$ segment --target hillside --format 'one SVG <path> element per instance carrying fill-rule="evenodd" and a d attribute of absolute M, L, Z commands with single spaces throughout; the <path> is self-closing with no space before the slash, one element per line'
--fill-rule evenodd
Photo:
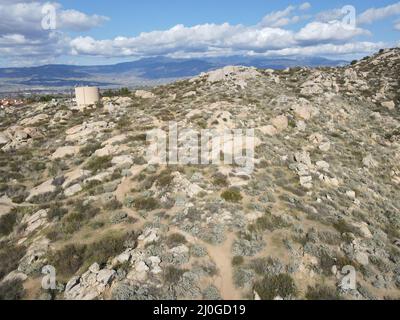
<path fill-rule="evenodd" d="M 400 282 L 400 48 L 393 48 L 343 67 L 291 68 L 281 70 L 229 67 L 153 88 L 147 92 L 137 91 L 126 97 L 103 98 L 103 105 L 90 109 L 72 111 L 73 102 L 69 100 L 47 103 L 37 103 L 0 111 L 0 297 L 46 299 L 399 299 Z M 238 129 L 255 129 L 254 170 L 245 170 L 239 162 L 219 165 L 150 164 L 146 157 L 147 148 L 146 135 L 152 129 L 166 130 L 172 121 L 177 122 L 178 128 L 196 130 L 213 129 L 216 136 Z M 55 266 L 57 283 L 54 290 L 41 289 L 42 269 L 45 265 Z M 356 270 L 355 288 L 346 287 L 342 282 L 347 265 Z M 178 138 L 180 147 L 190 134 L 186 133 Z M 251 147 L 248 143 L 239 145 L 240 152 Z M 227 157 L 229 153 L 225 150 L 220 153 Z"/>
<path fill-rule="evenodd" d="M 79 85 L 92 85 L 104 88 L 110 88 L 122 86 L 134 87 L 172 82 L 178 79 L 191 77 L 201 73 L 231 65 L 239 65 L 263 68 L 283 69 L 295 66 L 337 66 L 347 63 L 341 60 L 332 60 L 316 57 L 299 57 L 295 59 L 275 58 L 263 58 L 240 56 L 231 56 L 233 57 L 193 59 L 175 59 L 162 57 L 146 58 L 135 61 L 109 65 L 88 66 L 60 65 L 50 65 L 20 68 L 0 68 L 0 92 L 20 92 L 24 90 L 68 90 L 72 87 Z"/>

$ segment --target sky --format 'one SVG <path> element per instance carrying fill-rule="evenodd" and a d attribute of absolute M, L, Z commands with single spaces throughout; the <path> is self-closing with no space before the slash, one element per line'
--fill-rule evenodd
<path fill-rule="evenodd" d="M 317 56 L 348 60 L 365 56 L 382 48 L 400 46 L 400 1 L 382 0 L 331 1 L 239 0 L 149 0 L 144 1 L 120 0 L 60 0 L 52 2 L 35 0 L 0 0 L 0 67 L 17 67 L 59 63 L 84 65 L 109 64 L 157 56 L 165 56 L 175 58 L 196 58 L 235 55 L 275 57 Z"/>

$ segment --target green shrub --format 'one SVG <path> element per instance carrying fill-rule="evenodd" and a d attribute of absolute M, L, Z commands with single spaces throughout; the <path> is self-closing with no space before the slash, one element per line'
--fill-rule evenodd
<path fill-rule="evenodd" d="M 234 266 L 238 266 L 243 264 L 244 262 L 244 258 L 241 256 L 236 256 L 232 258 L 232 265 Z"/>
<path fill-rule="evenodd" d="M 14 226 L 16 222 L 17 217 L 16 213 L 12 211 L 8 213 L 1 216 L 0 219 L 0 236 L 6 236 L 10 234 L 13 230 Z"/>
<path fill-rule="evenodd" d="M 178 246 L 187 242 L 186 238 L 181 234 L 177 233 L 172 233 L 174 234 L 170 234 L 167 238 L 166 243 L 170 248 Z"/>
<path fill-rule="evenodd" d="M 89 157 L 97 150 L 101 148 L 101 143 L 97 142 L 92 142 L 94 143 L 89 143 L 80 149 L 79 153 L 85 157 Z"/>
<path fill-rule="evenodd" d="M 165 281 L 170 284 L 175 284 L 180 280 L 182 276 L 187 270 L 177 268 L 173 266 L 169 265 L 164 270 L 163 276 Z"/>
<path fill-rule="evenodd" d="M 65 246 L 61 249 L 57 251 L 50 253 L 48 258 L 49 264 L 54 266 L 59 274 L 63 276 L 70 276 L 76 273 L 82 265 L 84 261 L 85 246 L 81 245 L 75 245 L 71 244 Z"/>
<path fill-rule="evenodd" d="M 90 170 L 94 173 L 96 173 L 99 171 L 104 170 L 112 166 L 111 165 L 112 156 L 104 156 L 100 157 L 94 156 L 96 157 L 93 157 L 86 163 L 85 168 L 86 170 Z"/>
<path fill-rule="evenodd" d="M 213 180 L 212 181 L 213 185 L 220 187 L 227 187 L 228 185 L 228 181 L 226 176 L 222 174 L 218 173 L 213 176 Z"/>
<path fill-rule="evenodd" d="M 19 260 L 24 256 L 26 252 L 26 248 L 21 246 L 17 246 L 7 243 L 5 244 L 1 244 L 0 249 L 0 280 L 4 277 L 9 273 L 14 270 L 18 267 Z"/>
<path fill-rule="evenodd" d="M 71 213 L 65 216 L 62 220 L 61 225 L 61 229 L 64 233 L 69 234 L 75 233 L 77 231 L 84 225 L 86 221 L 84 213 L 76 212 L 71 212 Z"/>
<path fill-rule="evenodd" d="M 59 273 L 63 276 L 71 276 L 81 269 L 84 271 L 91 265 L 96 262 L 102 265 L 107 263 L 108 259 L 117 255 L 124 251 L 125 244 L 127 244 L 131 247 L 135 246 L 136 236 L 134 233 L 128 233 L 124 234 L 115 234 L 107 235 L 95 242 L 85 245 L 77 245 L 73 244 L 67 245 L 57 251 L 50 252 L 48 259 L 50 264 L 54 266 Z"/>
<path fill-rule="evenodd" d="M 0 300 L 20 300 L 24 297 L 25 293 L 25 291 L 21 280 L 19 279 L 13 279 L 15 280 L 6 281 L 1 283 L 0 286 Z"/>
<path fill-rule="evenodd" d="M 279 229 L 285 228 L 289 226 L 281 217 L 277 216 L 268 213 L 263 216 L 258 218 L 254 223 L 248 226 L 249 231 L 254 232 L 262 232 L 266 230 L 273 231 Z"/>
<path fill-rule="evenodd" d="M 156 179 L 158 186 L 163 187 L 161 188 L 169 186 L 173 180 L 172 171 L 171 169 L 164 169 Z"/>
<path fill-rule="evenodd" d="M 49 209 L 47 215 L 49 219 L 60 218 L 61 218 L 68 213 L 68 211 L 67 209 L 62 207 L 60 203 L 54 203 L 56 204 L 52 204 Z"/>
<path fill-rule="evenodd" d="M 86 266 L 90 266 L 92 264 L 96 262 L 100 264 L 105 264 L 110 257 L 113 257 L 123 252 L 124 250 L 124 244 L 126 240 L 126 234 L 119 234 L 115 235 L 108 235 L 104 237 L 98 241 L 86 246 L 84 258 L 84 262 Z"/>
<path fill-rule="evenodd" d="M 121 202 L 115 199 L 113 199 L 105 204 L 103 208 L 108 211 L 114 211 L 122 208 L 122 206 L 123 206 Z"/>
<path fill-rule="evenodd" d="M 237 202 L 241 201 L 243 197 L 242 196 L 238 190 L 234 188 L 230 188 L 230 189 L 224 191 L 221 195 L 221 196 L 225 201 L 232 202 Z"/>
<path fill-rule="evenodd" d="M 268 260 L 265 258 L 256 258 L 252 260 L 251 260 L 249 264 L 249 267 L 253 270 L 259 275 L 264 275 L 268 265 Z"/>
<path fill-rule="evenodd" d="M 349 224 L 343 219 L 339 219 L 338 221 L 333 224 L 333 226 L 340 234 L 349 233 L 353 233 L 355 232 L 355 228 Z"/>
<path fill-rule="evenodd" d="M 121 118 L 118 122 L 117 121 L 116 128 L 120 130 L 124 129 L 128 127 L 132 124 L 132 122 L 129 118 L 123 117 L 125 118 Z"/>
<path fill-rule="evenodd" d="M 151 211 L 156 209 L 160 207 L 160 205 L 159 201 L 151 197 L 139 197 L 134 200 L 134 207 L 138 210 L 144 210 Z"/>
<path fill-rule="evenodd" d="M 322 252 L 322 253 L 319 258 L 320 266 L 322 270 L 323 274 L 327 276 L 331 274 L 331 270 L 334 265 L 336 265 L 336 260 L 332 257 L 326 252 Z"/>
<path fill-rule="evenodd" d="M 258 294 L 263 300 L 272 300 L 276 297 L 279 296 L 285 299 L 294 297 L 297 295 L 298 291 L 295 283 L 291 276 L 287 274 L 280 274 L 278 275 L 270 276 L 266 276 L 260 281 L 256 282 L 255 286 L 255 290 Z"/>
<path fill-rule="evenodd" d="M 82 200 L 79 200 L 74 203 L 73 211 L 68 214 L 64 215 L 61 221 L 60 226 L 61 231 L 66 234 L 70 234 L 74 233 L 79 230 L 83 226 L 92 218 L 99 212 L 99 208 L 93 206 L 90 202 L 86 203 Z"/>
<path fill-rule="evenodd" d="M 305 296 L 307 300 L 341 300 L 341 298 L 338 293 L 336 288 L 328 286 L 318 284 L 314 287 L 309 286 L 308 288 Z"/>

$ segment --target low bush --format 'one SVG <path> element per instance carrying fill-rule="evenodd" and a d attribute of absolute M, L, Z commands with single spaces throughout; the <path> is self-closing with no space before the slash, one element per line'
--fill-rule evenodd
<path fill-rule="evenodd" d="M 115 199 L 113 199 L 105 204 L 103 208 L 108 211 L 114 211 L 122 208 L 122 206 L 123 206 L 121 202 Z"/>
<path fill-rule="evenodd" d="M 241 256 L 234 256 L 232 259 L 232 265 L 235 266 L 239 266 L 243 264 L 244 262 L 244 258 Z"/>
<path fill-rule="evenodd" d="M 84 245 L 69 244 L 57 251 L 51 252 L 48 258 L 49 264 L 53 265 L 62 276 L 70 276 L 74 274 L 80 269 L 85 270 L 92 264 L 96 262 L 102 265 L 107 263 L 108 259 L 117 255 L 124 251 L 125 244 L 132 241 L 132 236 L 131 232 L 126 234 L 115 234 L 107 235 L 97 241 L 90 244 Z"/>
<path fill-rule="evenodd" d="M 25 291 L 21 280 L 19 279 L 13 279 L 15 280 L 6 281 L 1 283 L 0 286 L 0 300 L 20 300 L 24 297 L 25 293 Z"/>
<path fill-rule="evenodd" d="M 91 142 L 93 143 L 89 143 L 81 148 L 79 151 L 80 154 L 85 157 L 89 157 L 97 150 L 101 148 L 101 143 L 97 142 Z"/>
<path fill-rule="evenodd" d="M 126 240 L 126 234 L 117 234 L 115 235 L 108 235 L 98 241 L 86 246 L 85 254 L 84 257 L 84 261 L 85 265 L 89 266 L 97 261 L 100 265 L 105 264 L 110 257 L 113 257 L 123 252 L 124 250 L 124 244 Z"/>
<path fill-rule="evenodd" d="M 79 230 L 83 226 L 91 219 L 99 213 L 100 209 L 94 206 L 89 202 L 87 203 L 82 200 L 78 200 L 74 205 L 72 212 L 63 216 L 60 227 L 61 231 L 66 234 L 70 234 L 74 233 Z"/>
<path fill-rule="evenodd" d="M 305 298 L 308 300 L 341 300 L 341 298 L 336 288 L 324 285 L 318 284 L 314 287 L 309 286 L 306 293 Z"/>
<path fill-rule="evenodd" d="M 273 231 L 279 229 L 285 228 L 289 226 L 281 217 L 277 216 L 268 213 L 263 216 L 258 218 L 254 223 L 248 226 L 249 231 L 254 232 L 262 232 L 266 230 Z"/>
<path fill-rule="evenodd" d="M 0 219 L 0 236 L 8 236 L 13 230 L 14 226 L 16 222 L 17 217 L 16 213 L 12 211 L 8 213 L 1 216 Z"/>
<path fill-rule="evenodd" d="M 229 184 L 226 176 L 220 173 L 216 173 L 212 178 L 213 179 L 212 181 L 213 185 L 220 187 L 227 187 Z"/>
<path fill-rule="evenodd" d="M 18 267 L 19 260 L 24 256 L 26 252 L 26 248 L 22 246 L 17 246 L 8 243 L 4 244 L 1 244 L 0 251 L 0 280 L 4 277 L 9 273 L 14 270 Z"/>
<path fill-rule="evenodd" d="M 96 157 L 93 157 L 86 163 L 85 168 L 86 170 L 90 170 L 94 173 L 96 173 L 99 171 L 104 170 L 112 166 L 111 165 L 112 156 L 103 156 L 99 157 L 95 156 Z"/>
<path fill-rule="evenodd" d="M 164 169 L 160 174 L 155 180 L 157 181 L 157 185 L 163 188 L 169 186 L 173 180 L 172 171 L 171 169 Z"/>
<path fill-rule="evenodd" d="M 134 200 L 134 207 L 138 210 L 144 210 L 151 211 L 156 209 L 160 207 L 160 204 L 158 200 L 151 197 L 139 197 Z"/>
<path fill-rule="evenodd" d="M 240 193 L 240 191 L 234 188 L 230 188 L 232 189 L 225 190 L 221 195 L 221 196 L 225 201 L 232 202 L 237 202 L 241 201 L 243 197 L 242 196 Z"/>
<path fill-rule="evenodd" d="M 54 203 L 56 204 L 52 204 L 49 209 L 47 215 L 49 219 L 60 218 L 61 218 L 68 213 L 68 211 L 67 209 L 62 207 L 60 203 Z"/>
<path fill-rule="evenodd" d="M 287 274 L 281 274 L 273 276 L 266 276 L 260 281 L 256 282 L 255 286 L 255 290 L 258 294 L 263 300 L 272 300 L 278 296 L 285 299 L 296 297 L 298 291 L 295 283 L 291 276 Z"/>
<path fill-rule="evenodd" d="M 170 234 L 167 238 L 166 243 L 170 248 L 178 246 L 187 242 L 186 238 L 181 234 L 177 233 L 172 233 L 174 234 Z"/>
<path fill-rule="evenodd" d="M 167 266 L 164 270 L 164 275 L 163 273 L 164 279 L 165 281 L 170 284 L 175 284 L 180 280 L 182 276 L 187 270 L 181 269 L 175 267 L 170 265 L 171 266 Z"/>
<path fill-rule="evenodd" d="M 70 276 L 76 273 L 82 265 L 84 261 L 85 246 L 81 245 L 76 245 L 70 244 L 57 251 L 50 253 L 48 258 L 49 264 L 54 266 L 59 274 L 63 276 Z"/>

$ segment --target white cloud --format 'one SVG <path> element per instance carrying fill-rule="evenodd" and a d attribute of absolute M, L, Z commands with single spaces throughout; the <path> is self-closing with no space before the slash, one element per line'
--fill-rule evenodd
<path fill-rule="evenodd" d="M 138 36 L 129 38 L 125 37 L 120 37 L 110 40 L 96 40 L 90 37 L 80 37 L 76 38 L 71 41 L 72 53 L 76 55 L 82 54 L 102 56 L 129 56 L 160 55 L 169 54 L 180 51 L 189 53 L 198 52 L 233 50 L 249 50 L 262 51 L 268 49 L 280 48 L 294 44 L 293 39 L 293 35 L 291 31 L 278 28 L 263 28 L 247 27 L 240 25 L 233 26 L 227 23 L 221 25 L 211 24 L 207 24 L 190 27 L 186 27 L 182 25 L 178 25 L 166 31 L 155 31 L 147 33 L 142 33 Z"/>
<path fill-rule="evenodd" d="M 341 9 L 333 9 L 331 10 L 323 11 L 318 13 L 315 18 L 316 21 L 323 22 L 329 22 L 341 20 L 344 16 L 344 14 Z"/>
<path fill-rule="evenodd" d="M 338 21 L 330 23 L 316 22 L 312 22 L 308 24 L 304 27 L 296 34 L 295 39 L 301 42 L 330 42 L 343 41 L 348 40 L 360 35 L 370 35 L 370 33 L 366 30 L 359 28 L 352 27 L 346 24 L 345 24 Z"/>
<path fill-rule="evenodd" d="M 371 8 L 365 11 L 358 16 L 358 23 L 361 24 L 369 24 L 375 22 L 373 21 L 381 20 L 388 17 L 395 15 L 399 15 L 400 13 L 400 2 L 384 7 L 378 8 Z"/>
<path fill-rule="evenodd" d="M 278 28 L 292 24 L 298 23 L 300 21 L 306 18 L 306 16 L 296 14 L 297 10 L 303 11 L 307 10 L 311 7 L 311 3 L 306 2 L 297 7 L 292 5 L 283 10 L 274 11 L 265 16 L 258 25 L 262 27 L 276 27 Z"/>
<path fill-rule="evenodd" d="M 289 17 L 296 8 L 297 7 L 292 6 L 288 6 L 286 9 L 279 11 L 272 12 L 264 17 L 259 24 L 259 26 L 264 27 L 281 27 L 287 25 L 292 21 L 293 17 Z"/>
<path fill-rule="evenodd" d="M 45 15 L 41 12 L 44 4 L 36 1 L 32 2 L 0 2 L 0 34 L 17 33 L 30 34 L 43 32 L 42 26 L 41 22 Z M 109 19 L 107 17 L 95 15 L 90 15 L 74 10 L 66 10 L 62 9 L 61 5 L 57 3 L 51 3 L 55 8 L 57 13 L 56 18 L 58 30 L 66 30 L 83 31 L 100 25 Z"/>
<path fill-rule="evenodd" d="M 76 10 L 64 10 L 59 3 L 47 3 L 53 5 L 56 10 L 56 30 L 43 30 L 42 26 L 42 22 L 44 15 L 42 11 L 44 3 L 37 1 L 0 0 L 0 53 L 3 58 L 24 61 L 25 65 L 24 57 L 28 57 L 32 60 L 42 61 L 51 59 L 51 57 L 56 57 L 69 51 L 69 38 L 65 32 L 70 30 L 77 31 L 83 31 L 98 26 L 108 19 L 102 16 L 85 14 Z"/>
<path fill-rule="evenodd" d="M 123 56 L 130 56 L 171 55 L 179 53 L 180 57 L 186 53 L 188 56 L 213 54 L 231 52 L 246 53 L 250 52 L 263 53 L 269 50 L 278 50 L 302 46 L 309 46 L 329 43 L 340 44 L 350 40 L 360 35 L 368 35 L 369 31 L 358 28 L 353 28 L 339 22 L 332 23 L 312 22 L 303 27 L 300 31 L 296 32 L 290 30 L 274 27 L 265 27 L 260 24 L 249 27 L 241 25 L 232 25 L 225 23 L 220 25 L 214 24 L 206 24 L 189 27 L 178 25 L 168 30 L 143 33 L 136 37 L 119 37 L 107 40 L 97 40 L 91 37 L 77 37 L 71 41 L 71 52 L 75 55 L 87 55 L 107 57 Z"/>
<path fill-rule="evenodd" d="M 311 8 L 311 4 L 308 2 L 306 2 L 304 3 L 299 6 L 300 11 L 301 10 L 307 10 Z"/>
<path fill-rule="evenodd" d="M 8 59 L 23 61 L 24 57 L 29 57 L 29 61 L 50 61 L 60 55 L 72 55 L 82 58 L 99 57 L 112 58 L 123 57 L 127 59 L 159 55 L 174 57 L 197 57 L 242 54 L 262 55 L 277 54 L 287 55 L 292 54 L 316 55 L 321 54 L 348 54 L 368 51 L 375 46 L 370 42 L 354 42 L 358 36 L 370 35 L 369 31 L 359 28 L 351 28 L 335 19 L 329 19 L 338 15 L 337 10 L 319 15 L 320 19 L 307 24 L 298 31 L 284 27 L 303 20 L 307 17 L 300 12 L 309 9 L 311 5 L 307 2 L 297 6 L 290 6 L 283 10 L 272 12 L 265 16 L 260 23 L 251 26 L 209 23 L 192 26 L 177 25 L 169 29 L 141 33 L 135 37 L 121 36 L 110 39 L 97 39 L 83 35 L 71 39 L 68 35 L 68 31 L 82 31 L 97 27 L 109 19 L 99 15 L 89 15 L 73 9 L 63 9 L 60 4 L 54 3 L 57 9 L 57 30 L 47 31 L 41 29 L 42 11 L 42 4 L 37 1 L 18 1 L 0 0 L 0 55 Z M 382 47 L 381 43 L 376 47 Z"/>
<path fill-rule="evenodd" d="M 400 31 L 400 21 L 397 21 L 394 26 L 394 29 Z"/>
<path fill-rule="evenodd" d="M 90 16 L 78 11 L 74 10 L 63 10 L 59 13 L 58 20 L 59 26 L 61 29 L 65 29 L 77 31 L 89 30 L 89 29 L 100 26 L 105 22 L 109 20 L 109 18 L 104 16 L 94 15 Z"/>
<path fill-rule="evenodd" d="M 385 43 L 381 42 L 376 43 L 370 42 L 351 42 L 353 43 L 337 44 L 321 44 L 312 46 L 302 47 L 297 47 L 287 48 L 279 50 L 269 51 L 264 54 L 267 56 L 331 56 L 337 57 L 338 56 L 352 55 L 369 54 L 375 52 L 381 48 L 386 47 Z"/>

